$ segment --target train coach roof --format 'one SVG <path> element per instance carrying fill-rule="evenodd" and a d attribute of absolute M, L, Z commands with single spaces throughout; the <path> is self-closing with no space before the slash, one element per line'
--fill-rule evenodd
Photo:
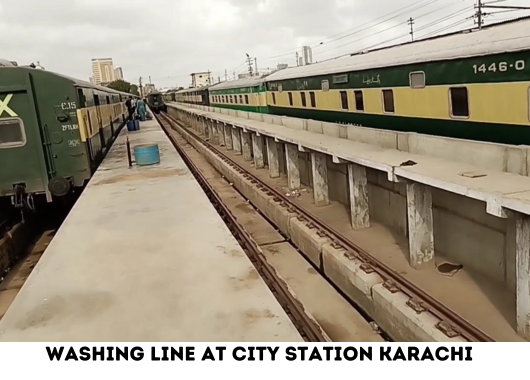
<path fill-rule="evenodd" d="M 424 62 L 448 60 L 501 53 L 522 51 L 530 48 L 530 21 L 527 17 L 519 20 L 492 26 L 475 31 L 458 32 L 435 38 L 417 41 L 372 51 L 299 67 L 284 69 L 271 74 L 266 78 L 266 82 L 315 76 L 410 64 Z"/>
<path fill-rule="evenodd" d="M 255 77 L 245 78 L 229 81 L 222 82 L 214 85 L 210 87 L 210 90 L 214 91 L 227 89 L 242 88 L 254 87 L 262 85 L 265 81 L 263 76 Z"/>
<path fill-rule="evenodd" d="M 74 86 L 82 87 L 87 88 L 91 88 L 106 92 L 132 96 L 132 94 L 127 93 L 115 90 L 111 88 L 103 86 L 95 85 L 92 83 L 75 78 L 62 74 L 50 71 L 46 71 L 46 72 L 56 76 L 61 77 L 68 80 L 72 82 Z"/>
<path fill-rule="evenodd" d="M 191 92 L 202 91 L 207 89 L 211 87 L 212 86 L 201 86 L 203 87 L 190 88 L 181 90 L 176 92 L 177 93 L 186 93 Z"/>

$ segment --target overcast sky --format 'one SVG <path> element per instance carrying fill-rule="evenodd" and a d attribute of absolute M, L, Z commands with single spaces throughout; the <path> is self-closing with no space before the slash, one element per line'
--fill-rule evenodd
<path fill-rule="evenodd" d="M 260 70 L 274 67 L 279 63 L 295 64 L 295 54 L 305 43 L 313 47 L 313 60 L 318 61 L 372 47 L 377 44 L 387 45 L 410 40 L 407 18 L 415 18 L 416 37 L 456 30 L 472 26 L 474 21 L 465 19 L 472 16 L 475 0 L 0 0 L 0 32 L 3 36 L 0 45 L 1 58 L 13 60 L 23 65 L 38 61 L 47 69 L 86 80 L 91 76 L 91 58 L 113 57 L 115 67 L 122 66 L 126 80 L 136 83 L 141 75 L 147 82 L 149 75 L 156 87 L 179 86 L 187 87 L 190 83 L 190 72 L 211 70 L 216 81 L 219 75 L 223 80 L 226 68 L 230 77 L 246 70 L 245 53 L 257 58 Z M 530 14 L 518 11 L 498 14 L 485 19 L 485 24 Z M 506 0 L 502 5 L 530 5 L 530 0 Z"/>

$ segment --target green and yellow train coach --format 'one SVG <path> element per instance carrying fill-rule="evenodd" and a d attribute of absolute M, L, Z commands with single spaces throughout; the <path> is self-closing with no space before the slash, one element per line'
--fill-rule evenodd
<path fill-rule="evenodd" d="M 511 144 L 530 144 L 530 20 L 524 19 L 489 27 L 476 31 L 462 32 L 344 57 L 315 64 L 280 70 L 265 78 L 267 90 L 267 106 L 269 113 L 331 122 L 357 124 L 367 127 Z"/>
<path fill-rule="evenodd" d="M 209 88 L 209 100 L 210 106 L 214 107 L 253 112 L 264 113 L 268 113 L 265 80 L 261 77 L 251 77 L 237 80 L 224 82 L 214 85 Z"/>
<path fill-rule="evenodd" d="M 72 189 L 84 186 L 93 174 L 123 125 L 126 113 L 125 101 L 130 95 L 55 73 L 34 68 L 13 66 L 0 68 L 0 200 L 10 197 L 15 206 L 23 207 L 29 197 L 39 197 L 51 202 L 53 198 L 67 195 Z"/>

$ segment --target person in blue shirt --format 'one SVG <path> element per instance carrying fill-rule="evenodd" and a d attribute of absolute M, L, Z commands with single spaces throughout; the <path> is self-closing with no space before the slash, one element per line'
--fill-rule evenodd
<path fill-rule="evenodd" d="M 146 106 L 144 100 L 140 99 L 137 102 L 137 111 L 140 117 L 141 122 L 146 120 Z"/>

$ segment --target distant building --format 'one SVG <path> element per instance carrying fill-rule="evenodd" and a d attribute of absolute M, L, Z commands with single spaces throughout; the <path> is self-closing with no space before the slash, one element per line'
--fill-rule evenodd
<path fill-rule="evenodd" d="M 209 86 L 211 83 L 210 72 L 208 71 L 206 72 L 201 72 L 193 73 L 191 74 L 192 80 L 192 88 L 198 87 Z"/>
<path fill-rule="evenodd" d="M 278 64 L 277 66 L 277 70 L 280 70 L 288 68 L 288 64 L 285 64 L 281 63 L 283 64 Z"/>
<path fill-rule="evenodd" d="M 112 58 L 96 58 L 92 60 L 92 70 L 94 82 L 97 85 L 102 85 L 107 84 L 115 80 L 115 72 Z"/>
<path fill-rule="evenodd" d="M 121 67 L 117 67 L 114 71 L 114 75 L 115 79 L 113 80 L 123 80 L 123 71 Z"/>
<path fill-rule="evenodd" d="M 312 50 L 310 46 L 303 46 L 303 54 L 304 64 L 307 65 L 312 63 Z"/>
<path fill-rule="evenodd" d="M 248 78 L 251 77 L 250 73 L 245 73 L 241 74 L 238 74 L 238 79 Z"/>
<path fill-rule="evenodd" d="M 144 85 L 143 90 L 143 94 L 146 96 L 151 93 L 155 92 L 156 90 L 156 88 L 154 84 L 148 83 Z"/>

